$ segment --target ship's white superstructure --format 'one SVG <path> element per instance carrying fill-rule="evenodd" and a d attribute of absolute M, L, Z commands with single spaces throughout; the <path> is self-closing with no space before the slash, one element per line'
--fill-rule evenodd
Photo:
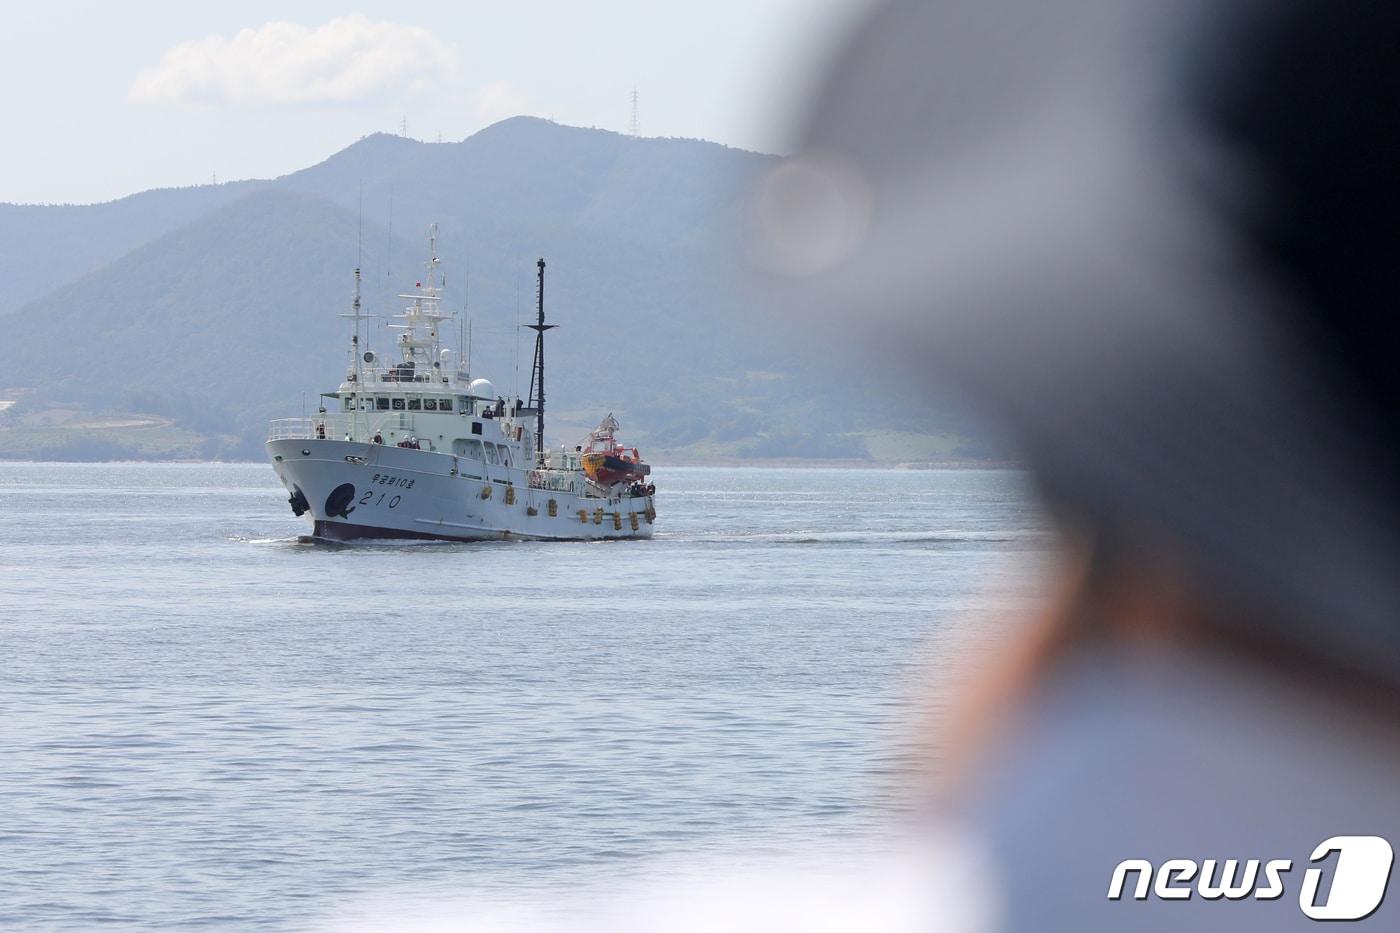
<path fill-rule="evenodd" d="M 352 311 L 342 316 L 352 321 L 350 356 L 344 381 L 335 392 L 323 393 L 324 403 L 315 417 L 274 420 L 266 446 L 275 471 L 289 493 L 293 512 L 310 517 L 314 535 L 321 539 L 400 538 L 479 540 L 510 538 L 559 539 L 649 538 L 655 518 L 654 487 L 644 481 L 647 469 L 640 459 L 600 483 L 598 471 L 585 472 L 581 450 L 542 450 L 544 421 L 543 342 L 546 325 L 543 311 L 544 259 L 538 261 L 535 369 L 528 400 L 498 395 L 488 380 L 471 378 L 467 362 L 444 344 L 441 328 L 456 316 L 443 308 L 442 277 L 436 252 L 436 228 L 431 228 L 425 278 L 399 297 L 408 303 L 392 325 L 398 359 L 382 362 L 362 341 L 363 323 L 371 317 L 361 310 L 358 269 Z M 600 428 L 610 434 L 617 426 L 609 414 Z"/>

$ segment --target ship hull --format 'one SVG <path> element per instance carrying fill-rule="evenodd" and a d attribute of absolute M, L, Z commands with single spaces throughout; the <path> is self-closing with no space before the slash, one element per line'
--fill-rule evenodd
<path fill-rule="evenodd" d="M 301 438 L 268 441 L 267 452 L 280 481 L 311 523 L 313 536 L 324 540 L 393 539 L 471 541 L 514 539 L 573 540 L 650 538 L 656 511 L 653 497 L 596 497 L 571 490 L 532 488 L 525 470 L 464 460 L 446 453 L 359 442 Z"/>

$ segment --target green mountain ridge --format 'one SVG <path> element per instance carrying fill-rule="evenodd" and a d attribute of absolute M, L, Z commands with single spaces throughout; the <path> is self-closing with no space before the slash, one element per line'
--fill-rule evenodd
<path fill-rule="evenodd" d="M 679 457 L 871 458 L 882 451 L 930 449 L 931 456 L 958 455 L 958 419 L 894 398 L 857 372 L 832 378 L 831 362 L 791 349 L 740 274 L 748 189 L 772 158 L 695 140 L 642 139 L 514 117 L 456 143 L 423 143 L 377 133 L 316 165 L 271 181 L 159 191 L 91 207 L 0 206 L 0 244 L 13 245 L 0 268 L 32 270 L 0 291 L 0 408 L 0 457 L 222 456 L 258 458 L 267 420 L 315 409 L 319 392 L 335 389 L 345 368 L 347 308 L 356 256 L 363 271 L 364 305 L 383 322 L 399 308 L 395 296 L 421 276 L 427 224 L 438 223 L 449 308 L 469 307 L 473 373 L 491 378 L 499 390 L 526 389 L 530 348 L 516 325 L 534 307 L 534 258 L 547 258 L 547 315 L 562 326 L 550 335 L 550 442 L 571 442 L 609 410 L 618 413 L 630 442 Z M 890 433 L 942 440 L 892 444 Z M 377 326 L 371 344 L 388 345 Z M 873 412 L 862 398 L 882 398 Z M 906 424 L 908 411 L 927 412 Z"/>

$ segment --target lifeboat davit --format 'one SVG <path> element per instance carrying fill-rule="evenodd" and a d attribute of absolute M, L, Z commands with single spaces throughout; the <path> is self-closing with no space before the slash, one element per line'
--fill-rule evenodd
<path fill-rule="evenodd" d="M 615 434 L 620 426 L 611 412 L 596 429 L 590 433 L 580 455 L 581 465 L 587 477 L 606 488 L 618 483 L 639 481 L 649 475 L 651 468 L 641 458 L 636 448 L 623 447 L 616 442 Z"/>

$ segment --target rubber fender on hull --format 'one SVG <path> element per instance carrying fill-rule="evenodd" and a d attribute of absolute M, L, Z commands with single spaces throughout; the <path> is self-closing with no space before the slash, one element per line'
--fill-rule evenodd
<path fill-rule="evenodd" d="M 547 505 L 547 509 L 549 517 L 556 517 L 558 512 L 558 502 L 554 499 L 549 499 Z"/>
<path fill-rule="evenodd" d="M 504 499 L 506 505 L 512 505 L 516 502 L 515 490 L 513 486 L 508 486 L 506 489 Z"/>
<path fill-rule="evenodd" d="M 481 491 L 480 498 L 484 500 L 491 498 L 492 494 L 492 487 L 488 486 L 484 486 Z"/>
<path fill-rule="evenodd" d="M 621 513 L 615 511 L 613 514 L 613 524 L 614 530 L 621 530 L 622 524 Z"/>
<path fill-rule="evenodd" d="M 593 518 L 593 523 L 596 525 L 601 525 L 604 512 L 604 510 L 600 507 L 595 510 Z"/>
<path fill-rule="evenodd" d="M 580 509 L 578 512 L 580 522 L 586 524 L 588 520 L 588 514 L 586 509 Z"/>
<path fill-rule="evenodd" d="M 637 513 L 633 512 L 630 515 L 630 522 L 631 530 L 635 532 L 639 529 L 639 519 Z"/>

